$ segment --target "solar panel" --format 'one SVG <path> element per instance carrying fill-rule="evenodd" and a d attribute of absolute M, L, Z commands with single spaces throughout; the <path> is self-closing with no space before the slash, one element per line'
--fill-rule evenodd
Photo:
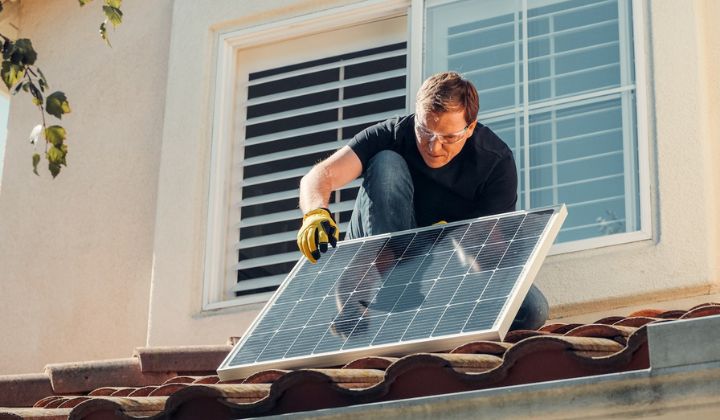
<path fill-rule="evenodd" d="M 388 355 L 445 350 L 475 339 L 497 339 L 504 337 L 525 296 L 567 213 L 565 206 L 516 212 L 341 242 L 322 256 L 316 265 L 301 259 L 251 326 L 218 369 L 221 380 L 239 379 L 264 369 L 339 365 L 365 355 Z"/>

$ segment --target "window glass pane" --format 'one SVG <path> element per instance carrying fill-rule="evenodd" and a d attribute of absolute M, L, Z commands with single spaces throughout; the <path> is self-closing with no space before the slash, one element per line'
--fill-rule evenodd
<path fill-rule="evenodd" d="M 525 11 L 521 1 L 467 1 L 429 2 L 426 9 L 425 59 L 423 72 L 425 76 L 444 70 L 459 71 L 475 83 L 480 95 L 480 121 L 494 130 L 513 150 L 518 167 L 519 181 L 519 208 L 533 208 L 563 203 L 568 204 L 568 217 L 558 238 L 562 242 L 640 230 L 634 79 L 630 6 L 626 0 L 529 0 Z"/>

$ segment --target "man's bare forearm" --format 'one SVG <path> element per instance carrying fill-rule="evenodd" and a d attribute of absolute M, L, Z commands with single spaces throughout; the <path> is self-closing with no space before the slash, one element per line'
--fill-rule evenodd
<path fill-rule="evenodd" d="M 311 169 L 311 171 L 302 178 L 300 184 L 299 203 L 301 211 L 304 213 L 317 208 L 328 208 L 329 204 L 329 199 L 332 192 L 332 182 L 327 168 L 323 164 L 318 164 Z"/>
<path fill-rule="evenodd" d="M 340 188 L 361 175 L 362 169 L 362 164 L 358 157 L 348 146 L 344 146 L 328 158 L 314 166 L 301 180 L 300 184 L 299 205 L 303 213 L 319 208 L 328 208 L 331 193 L 335 190 Z"/>

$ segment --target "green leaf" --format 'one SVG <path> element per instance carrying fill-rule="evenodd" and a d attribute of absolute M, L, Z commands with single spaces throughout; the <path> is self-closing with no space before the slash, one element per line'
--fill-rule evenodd
<path fill-rule="evenodd" d="M 22 84 L 17 84 L 13 90 L 12 91 L 12 95 L 14 95 L 18 93 L 22 87 Z"/>
<path fill-rule="evenodd" d="M 42 105 L 43 101 L 43 96 L 40 90 L 30 81 L 29 84 L 29 88 L 30 92 L 33 97 L 33 103 L 38 106 Z"/>
<path fill-rule="evenodd" d="M 32 157 L 33 170 L 34 174 L 39 176 L 39 174 L 37 171 L 37 167 L 41 159 L 40 154 L 36 153 L 34 153 Z"/>
<path fill-rule="evenodd" d="M 37 54 L 33 48 L 30 39 L 17 39 L 10 53 L 10 61 L 16 64 L 25 65 L 33 65 L 37 58 Z"/>
<path fill-rule="evenodd" d="M 49 162 L 49 166 L 48 167 L 53 177 L 55 179 L 60 172 L 61 168 L 60 164 L 52 162 Z"/>
<path fill-rule="evenodd" d="M 21 80 L 24 75 L 24 67 L 20 65 L 12 63 L 8 61 L 3 61 L 2 66 L 0 70 L 0 75 L 7 87 L 9 89 L 19 81 Z"/>
<path fill-rule="evenodd" d="M 71 112 L 66 96 L 62 91 L 56 91 L 47 97 L 46 102 L 46 112 L 51 115 L 55 116 L 57 118 L 61 119 L 63 114 L 66 114 Z"/>
<path fill-rule="evenodd" d="M 104 5 L 103 10 L 108 19 L 113 25 L 113 27 L 116 27 L 122 23 L 122 17 L 123 15 L 121 10 L 115 7 Z"/>
<path fill-rule="evenodd" d="M 57 125 L 53 125 L 45 129 L 45 137 L 47 141 L 56 147 L 62 146 L 63 142 L 67 136 L 66 130 L 61 126 Z"/>
<path fill-rule="evenodd" d="M 86 5 L 87 4 L 93 0 L 79 0 L 79 4 L 81 7 Z"/>
<path fill-rule="evenodd" d="M 63 144 L 58 147 L 55 145 L 50 146 L 46 154 L 49 164 L 49 169 L 54 179 L 59 173 L 62 165 L 66 166 L 67 145 Z"/>
<path fill-rule="evenodd" d="M 11 51 L 13 50 L 14 44 L 11 40 L 7 39 L 5 39 L 5 41 L 2 47 L 3 60 L 4 59 L 6 60 L 10 58 Z"/>
<path fill-rule="evenodd" d="M 48 160 L 51 162 L 60 164 L 63 163 L 65 154 L 61 148 L 56 147 L 53 145 L 48 148 L 47 155 Z"/>
<path fill-rule="evenodd" d="M 122 0 L 105 0 L 105 4 L 111 7 L 113 7 L 119 9 L 121 6 Z"/>
<path fill-rule="evenodd" d="M 47 82 L 46 78 L 43 73 L 39 68 L 36 68 L 37 71 L 40 77 L 39 78 L 39 83 L 41 87 L 41 88 L 44 87 L 46 88 L 50 86 L 49 85 Z"/>
<path fill-rule="evenodd" d="M 111 44 L 107 35 L 107 30 L 106 23 L 104 22 L 102 23 L 101 23 L 99 31 L 100 33 L 101 38 L 107 43 L 107 45 L 111 47 Z"/>

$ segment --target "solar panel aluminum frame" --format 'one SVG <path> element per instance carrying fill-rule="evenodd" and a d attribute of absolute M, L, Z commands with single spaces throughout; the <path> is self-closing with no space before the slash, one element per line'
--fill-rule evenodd
<path fill-rule="evenodd" d="M 306 355 L 277 360 L 272 360 L 232 366 L 232 362 L 236 354 L 288 285 L 295 274 L 302 267 L 303 259 L 298 262 L 263 309 L 248 328 L 247 332 L 223 361 L 217 370 L 220 380 L 224 381 L 241 379 L 266 369 L 292 369 L 342 365 L 358 358 L 369 356 L 401 356 L 406 354 L 445 351 L 474 340 L 498 340 L 504 338 L 509 329 L 514 317 L 528 292 L 567 215 L 566 205 L 562 205 L 507 213 L 445 224 L 443 227 L 466 224 L 473 222 L 546 210 L 553 210 L 553 214 L 547 223 L 535 247 L 529 256 L 493 326 L 489 329 L 442 336 L 435 338 L 425 338 L 311 355 Z M 434 225 L 431 226 L 344 241 L 345 244 L 367 241 L 371 238 L 380 238 L 440 228 Z"/>

